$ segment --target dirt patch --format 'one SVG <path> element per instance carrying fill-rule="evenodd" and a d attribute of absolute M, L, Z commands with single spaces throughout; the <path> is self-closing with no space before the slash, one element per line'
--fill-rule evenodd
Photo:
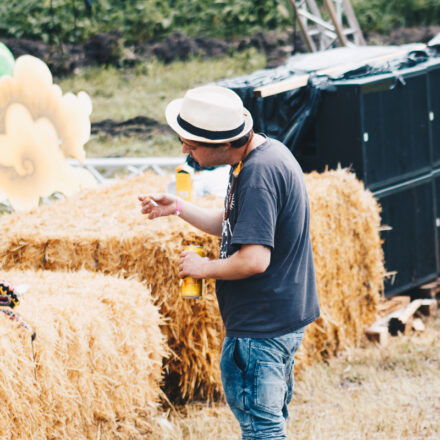
<path fill-rule="evenodd" d="M 119 64 L 123 53 L 123 45 L 119 33 L 110 33 L 95 36 L 81 45 L 64 44 L 56 45 L 50 45 L 42 41 L 36 41 L 24 39 L 4 39 L 3 41 L 8 47 L 16 58 L 22 55 L 29 54 L 34 56 L 42 60 L 47 64 L 54 75 L 59 76 L 73 72 L 75 68 L 97 64 Z"/>
<path fill-rule="evenodd" d="M 270 33 L 258 33 L 252 36 L 231 40 L 223 40 L 212 38 L 205 38 L 199 37 L 193 38 L 180 34 L 175 34 L 168 37 L 163 41 L 151 44 L 144 44 L 133 48 L 136 55 L 142 58 L 154 56 L 166 62 L 170 62 L 176 59 L 184 60 L 191 56 L 212 57 L 217 57 L 226 55 L 234 51 L 241 51 L 250 48 L 254 48 L 265 53 L 268 60 L 268 67 L 280 65 L 292 53 L 293 47 L 293 34 L 290 32 L 275 32 Z M 299 41 L 298 51 L 305 51 L 305 46 Z"/>
<path fill-rule="evenodd" d="M 204 58 L 224 56 L 235 51 L 241 51 L 252 47 L 266 54 L 268 61 L 268 67 L 274 67 L 283 63 L 293 50 L 293 33 L 287 32 L 258 33 L 252 36 L 226 40 L 199 37 L 193 38 L 180 34 L 174 34 L 169 36 L 162 41 L 145 42 L 129 46 L 125 46 L 118 32 L 97 35 L 80 45 L 65 44 L 57 45 L 50 45 L 41 41 L 35 41 L 23 39 L 4 39 L 3 41 L 10 49 L 16 58 L 21 55 L 28 54 L 35 56 L 46 62 L 54 75 L 61 76 L 73 72 L 75 68 L 92 65 L 105 65 L 130 66 L 142 61 L 155 57 L 167 63 L 177 59 L 184 60 L 192 56 L 199 56 Z M 300 38 L 297 38 L 297 51 L 302 52 L 305 48 Z"/>
<path fill-rule="evenodd" d="M 382 45 L 399 45 L 418 42 L 426 43 L 435 36 L 440 33 L 440 26 L 425 26 L 422 27 L 398 28 L 386 35 L 382 35 L 375 33 L 371 33 L 366 36 L 369 45 L 377 44 Z"/>
<path fill-rule="evenodd" d="M 174 133 L 167 124 L 163 124 L 153 119 L 143 116 L 139 116 L 121 122 L 110 119 L 106 119 L 92 124 L 90 133 L 99 135 L 104 134 L 112 136 L 137 137 L 142 139 L 150 137 L 154 129 L 155 133 L 158 130 L 165 133 Z"/>
<path fill-rule="evenodd" d="M 161 41 L 144 42 L 128 46 L 124 45 L 121 36 L 118 32 L 97 35 L 82 44 L 76 45 L 68 44 L 50 45 L 41 41 L 36 41 L 21 39 L 8 39 L 2 40 L 11 50 L 15 57 L 25 54 L 31 54 L 45 61 L 56 76 L 61 76 L 73 72 L 76 68 L 93 65 L 103 65 L 132 66 L 139 62 L 155 57 L 167 63 L 176 60 L 185 60 L 192 56 L 198 56 L 205 58 L 225 56 L 233 52 L 253 48 L 265 53 L 267 58 L 267 67 L 276 67 L 283 63 L 293 52 L 295 43 L 297 52 L 301 53 L 307 51 L 299 32 L 294 39 L 293 31 L 278 31 L 265 33 L 261 32 L 251 36 L 223 40 L 214 38 L 198 37 L 194 38 L 179 34 L 173 34 Z M 424 26 L 426 27 L 399 28 L 386 35 L 374 33 L 365 35 L 369 45 L 398 45 L 415 42 L 427 42 L 440 32 L 440 26 Z"/>

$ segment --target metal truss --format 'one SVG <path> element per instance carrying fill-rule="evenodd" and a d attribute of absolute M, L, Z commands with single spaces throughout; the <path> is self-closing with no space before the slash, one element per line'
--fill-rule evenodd
<path fill-rule="evenodd" d="M 321 11 L 315 0 L 291 0 L 298 24 L 307 47 L 310 52 L 322 51 L 334 46 L 338 41 L 341 46 L 348 46 L 365 45 L 366 43 L 352 7 L 350 0 L 322 0 L 329 14 L 329 20 L 325 20 L 321 15 Z"/>

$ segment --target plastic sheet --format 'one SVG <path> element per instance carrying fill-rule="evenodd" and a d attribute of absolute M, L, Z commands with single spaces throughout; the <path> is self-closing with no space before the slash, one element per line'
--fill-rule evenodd
<path fill-rule="evenodd" d="M 314 125 L 323 90 L 332 90 L 332 81 L 355 79 L 388 73 L 394 74 L 396 78 L 395 84 L 403 81 L 398 72 L 425 62 L 438 54 L 437 50 L 428 48 L 422 50 L 418 44 L 399 46 L 371 46 L 351 48 L 344 47 L 316 53 L 296 55 L 288 59 L 283 65 L 273 69 L 265 69 L 256 71 L 250 74 L 220 81 L 215 84 L 234 90 L 242 99 L 245 107 L 251 112 L 254 122 L 254 131 L 263 132 L 269 136 L 281 141 L 294 153 L 305 141 L 310 130 Z M 307 86 L 265 97 L 258 97 L 253 94 L 255 88 L 278 82 L 293 76 L 310 74 Z M 338 66 L 348 66 L 347 70 L 335 76 L 317 74 L 323 70 L 332 68 Z M 392 54 L 399 51 L 404 53 L 406 49 L 407 53 L 389 61 L 373 62 L 372 59 Z M 203 169 L 192 158 L 188 156 L 187 163 L 198 171 Z"/>
<path fill-rule="evenodd" d="M 392 60 L 388 62 L 376 63 L 369 63 L 352 70 L 349 70 L 337 77 L 333 77 L 334 80 L 345 80 L 362 78 L 389 73 L 394 73 L 398 76 L 397 72 L 400 70 L 410 68 L 426 62 L 432 57 L 435 56 L 435 52 L 427 49 L 428 50 L 418 50 L 410 51 L 408 54 Z"/>
<path fill-rule="evenodd" d="M 274 69 L 259 70 L 251 74 L 221 81 L 216 84 L 233 89 L 242 99 L 246 108 L 251 112 L 254 120 L 254 128 L 256 132 L 263 132 L 270 136 L 283 142 L 293 153 L 306 138 L 310 129 L 314 125 L 323 90 L 333 89 L 332 82 L 336 81 L 360 78 L 388 73 L 394 74 L 396 78 L 396 83 L 403 80 L 398 71 L 422 64 L 438 54 L 436 50 L 428 48 L 422 50 L 419 45 L 398 46 L 387 47 L 377 46 L 333 49 L 328 51 L 291 57 L 284 65 Z M 296 75 L 302 75 L 306 73 L 310 75 L 307 86 L 262 98 L 254 96 L 254 89 L 269 84 L 274 83 Z M 321 74 L 323 70 L 330 69 L 336 66 L 347 66 L 347 70 L 335 76 Z M 373 62 L 374 58 L 380 58 L 405 50 L 409 52 L 392 60 Z"/>
<path fill-rule="evenodd" d="M 255 96 L 253 92 L 255 84 L 249 84 L 249 78 L 242 77 L 232 80 L 224 81 L 218 84 L 228 87 L 235 91 L 242 99 L 246 108 L 250 111 L 254 120 L 254 132 L 262 132 L 284 143 L 293 153 L 297 144 L 301 142 L 314 120 L 320 101 L 322 90 L 326 89 L 329 85 L 327 78 L 315 77 L 312 74 L 306 87 L 300 88 L 263 98 Z M 262 77 L 257 77 L 259 84 L 266 82 L 272 82 L 272 77 L 267 77 L 265 81 Z"/>

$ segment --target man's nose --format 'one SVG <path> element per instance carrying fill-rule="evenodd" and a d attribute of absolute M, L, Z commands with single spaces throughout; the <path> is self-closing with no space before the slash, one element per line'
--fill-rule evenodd
<path fill-rule="evenodd" d="M 186 145 L 185 143 L 182 143 L 182 153 L 187 154 L 191 151 L 190 150 Z"/>

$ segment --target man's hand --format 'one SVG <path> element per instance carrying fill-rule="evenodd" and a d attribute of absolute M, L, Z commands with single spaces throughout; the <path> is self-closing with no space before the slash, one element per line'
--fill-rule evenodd
<path fill-rule="evenodd" d="M 141 203 L 141 213 L 148 215 L 149 219 L 159 218 L 158 217 L 171 215 L 176 213 L 177 207 L 177 197 L 173 195 L 165 194 L 150 194 L 145 196 L 138 196 L 138 198 Z"/>
<path fill-rule="evenodd" d="M 242 245 L 240 249 L 227 258 L 223 259 L 215 259 L 211 260 L 201 257 L 196 253 L 192 251 L 183 252 L 180 257 L 179 268 L 179 277 L 190 276 L 197 279 L 236 280 L 250 277 L 265 272 L 270 264 L 271 256 L 271 248 L 261 245 Z"/>
<path fill-rule="evenodd" d="M 138 196 L 138 198 L 141 203 L 141 213 L 148 215 L 148 219 L 154 219 L 160 217 L 177 214 L 179 209 L 180 218 L 199 229 L 210 234 L 221 236 L 222 232 L 222 228 L 223 208 L 201 208 L 185 200 L 173 195 L 162 193 L 160 194 L 150 194 Z"/>
<path fill-rule="evenodd" d="M 192 277 L 196 279 L 201 279 L 205 277 L 204 269 L 205 265 L 209 260 L 205 257 L 202 257 L 197 253 L 193 251 L 185 251 L 181 253 L 179 263 L 179 278 Z"/>

